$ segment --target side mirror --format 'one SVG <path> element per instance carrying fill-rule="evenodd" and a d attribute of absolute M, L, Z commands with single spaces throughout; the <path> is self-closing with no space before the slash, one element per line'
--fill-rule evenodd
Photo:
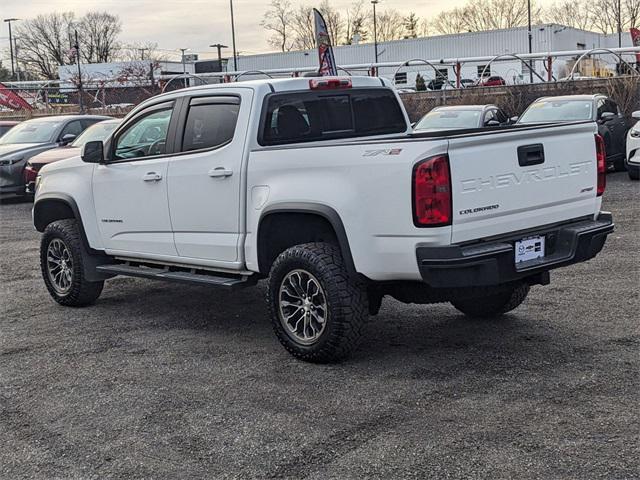
<path fill-rule="evenodd" d="M 82 149 L 81 156 L 82 160 L 87 163 L 104 163 L 104 149 L 102 141 L 91 141 L 86 143 L 85 143 Z"/>
<path fill-rule="evenodd" d="M 634 111 L 631 116 L 632 116 L 633 119 L 640 120 L 640 110 L 638 111 Z"/>
<path fill-rule="evenodd" d="M 69 134 L 66 134 L 61 138 L 60 143 L 62 145 L 66 145 L 72 142 L 77 136 L 73 134 L 67 133 Z"/>
<path fill-rule="evenodd" d="M 486 126 L 489 127 L 501 126 L 500 122 L 494 119 L 493 119 L 486 122 Z"/>
<path fill-rule="evenodd" d="M 600 117 L 600 118 L 603 123 L 611 120 L 617 116 L 614 113 L 610 112 L 603 112 Z"/>
<path fill-rule="evenodd" d="M 514 124 L 518 121 L 519 117 L 518 116 L 514 116 L 509 119 L 512 124 Z"/>

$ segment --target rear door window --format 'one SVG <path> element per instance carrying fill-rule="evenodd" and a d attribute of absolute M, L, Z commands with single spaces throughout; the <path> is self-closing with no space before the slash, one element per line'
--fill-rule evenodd
<path fill-rule="evenodd" d="M 258 140 L 261 145 L 272 145 L 334 139 L 398 133 L 406 131 L 407 127 L 403 113 L 393 92 L 387 89 L 356 89 L 318 92 L 314 91 L 269 95 L 263 119 L 263 126 Z"/>
<path fill-rule="evenodd" d="M 183 152 L 212 148 L 224 145 L 232 140 L 235 130 L 240 106 L 238 97 L 213 97 L 211 98 L 199 98 L 191 100 L 184 130 L 182 148 Z"/>

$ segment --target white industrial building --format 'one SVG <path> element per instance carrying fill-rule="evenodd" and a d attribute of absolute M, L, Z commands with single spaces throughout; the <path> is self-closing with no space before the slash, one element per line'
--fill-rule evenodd
<path fill-rule="evenodd" d="M 437 68 L 451 80 L 455 79 L 454 64 L 440 64 L 439 59 L 452 59 L 528 53 L 528 36 L 526 27 L 476 32 L 383 42 L 378 44 L 378 63 L 401 62 L 413 59 L 425 60 L 435 63 Z M 532 27 L 532 53 L 584 50 L 618 47 L 618 36 L 601 34 L 555 24 L 543 24 Z M 318 63 L 317 52 L 313 50 L 282 52 L 239 57 L 237 70 L 246 71 L 316 67 Z M 375 63 L 374 43 L 333 47 L 338 66 L 360 65 Z M 495 62 L 485 71 L 484 76 L 499 75 L 509 83 L 519 83 L 529 80 L 529 70 L 521 61 L 512 58 Z M 434 68 L 426 65 L 401 68 L 395 84 L 411 86 L 415 85 L 415 77 L 419 72 L 427 81 L 436 77 Z M 488 62 L 469 62 L 461 64 L 461 77 L 476 80 Z M 571 56 L 554 59 L 552 66 L 553 76 L 557 79 L 566 76 L 571 66 Z M 613 55 L 597 55 L 599 68 L 614 72 L 618 59 Z M 547 72 L 543 60 L 533 61 L 533 68 L 543 78 L 547 79 Z M 379 68 L 378 74 L 390 78 L 394 77 L 397 67 Z M 622 32 L 622 47 L 631 47 L 632 43 L 629 32 Z M 625 60 L 630 63 L 636 62 L 633 55 L 625 55 Z M 233 59 L 229 59 L 229 69 L 233 69 Z M 360 73 L 366 73 L 366 67 Z"/>

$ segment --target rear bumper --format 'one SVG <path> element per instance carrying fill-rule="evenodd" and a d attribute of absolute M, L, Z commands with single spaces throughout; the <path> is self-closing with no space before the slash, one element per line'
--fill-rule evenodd
<path fill-rule="evenodd" d="M 612 215 L 607 212 L 601 212 L 597 220 L 585 220 L 563 225 L 545 228 L 490 242 L 486 242 L 463 246 L 436 247 L 418 246 L 416 250 L 417 260 L 421 275 L 424 281 L 433 287 L 464 287 L 497 285 L 536 276 L 555 268 L 585 261 L 597 255 L 603 247 L 608 234 L 614 231 Z M 515 264 L 514 243 L 519 239 L 534 235 L 545 235 L 547 249 L 545 257 Z"/>

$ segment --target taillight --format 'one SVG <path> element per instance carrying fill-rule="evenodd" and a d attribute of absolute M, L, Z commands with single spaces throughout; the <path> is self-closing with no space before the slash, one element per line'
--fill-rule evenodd
<path fill-rule="evenodd" d="M 604 192 L 606 187 L 606 173 L 607 169 L 606 160 L 606 151 L 604 139 L 601 135 L 597 134 L 595 136 L 596 148 L 597 170 L 597 196 L 601 196 Z"/>
<path fill-rule="evenodd" d="M 34 182 L 36 178 L 38 173 L 38 169 L 33 167 L 33 166 L 29 164 L 25 167 L 24 172 L 24 180 L 26 184 L 31 183 L 29 182 Z"/>
<path fill-rule="evenodd" d="M 413 211 L 414 225 L 418 227 L 431 227 L 442 226 L 451 224 L 452 210 L 451 185 L 448 155 L 438 155 L 422 161 L 414 166 L 412 191 L 413 195 Z"/>
<path fill-rule="evenodd" d="M 310 79 L 309 82 L 310 89 L 315 90 L 322 90 L 341 89 L 352 88 L 352 81 L 350 78 L 328 77 L 318 79 Z"/>

